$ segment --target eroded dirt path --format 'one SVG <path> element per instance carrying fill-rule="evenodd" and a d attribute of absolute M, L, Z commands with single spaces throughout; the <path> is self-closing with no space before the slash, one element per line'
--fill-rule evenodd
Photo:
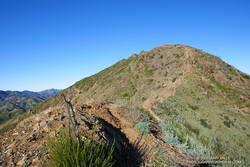
<path fill-rule="evenodd" d="M 147 145 L 149 150 L 151 150 L 155 147 L 159 147 L 159 146 L 165 149 L 164 155 L 165 153 L 165 155 L 176 163 L 185 166 L 194 166 L 197 160 L 193 157 L 181 151 L 180 149 L 173 145 L 164 141 L 161 136 L 160 132 L 159 132 L 155 134 L 149 133 L 151 134 L 144 134 L 141 142 Z M 130 141 L 131 142 L 135 141 L 141 134 L 141 132 L 134 128 L 132 122 L 124 117 L 122 113 L 124 111 L 115 105 L 114 104 L 110 104 L 108 105 L 104 104 L 101 108 L 105 108 L 106 109 L 101 112 L 96 110 L 89 111 L 91 110 L 85 112 L 91 112 L 97 116 L 102 118 L 108 121 L 115 120 L 114 124 L 121 129 L 121 130 L 127 137 Z M 151 110 L 154 115 L 155 113 Z M 156 118 L 161 119 L 156 116 Z"/>

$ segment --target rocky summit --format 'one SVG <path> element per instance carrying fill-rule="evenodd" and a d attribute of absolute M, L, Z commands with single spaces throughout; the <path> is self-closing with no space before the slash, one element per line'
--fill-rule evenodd
<path fill-rule="evenodd" d="M 250 76 L 238 70 L 217 57 L 194 48 L 180 44 L 176 45 L 165 45 L 157 47 L 149 51 L 144 51 L 133 55 L 92 76 L 83 79 L 32 109 L 32 113 L 18 120 L 18 124 L 13 128 L 0 135 L 0 166 L 46 166 L 48 157 L 47 144 L 50 137 L 56 137 L 62 127 L 67 127 L 69 117 L 62 94 L 71 100 L 76 116 L 77 126 L 84 138 L 91 138 L 108 143 L 115 141 L 114 147 L 118 150 L 117 154 L 120 165 L 129 167 L 136 166 L 200 166 L 204 165 L 239 166 L 250 166 L 250 160 Z M 0 99 L 6 97 L 6 93 L 1 93 Z M 137 144 L 138 138 L 142 144 Z"/>

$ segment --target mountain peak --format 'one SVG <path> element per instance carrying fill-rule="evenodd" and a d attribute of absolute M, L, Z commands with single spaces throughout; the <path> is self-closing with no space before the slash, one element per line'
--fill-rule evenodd
<path fill-rule="evenodd" d="M 165 165 L 171 159 L 174 163 L 186 166 L 194 166 L 199 164 L 190 164 L 193 160 L 210 156 L 213 157 L 226 157 L 233 159 L 241 160 L 245 166 L 249 166 L 249 150 L 250 144 L 249 139 L 250 133 L 246 130 L 250 128 L 250 121 L 249 117 L 250 109 L 250 77 L 223 61 L 219 58 L 210 54 L 189 46 L 178 44 L 173 45 L 165 45 L 159 46 L 149 51 L 143 51 L 138 54 L 133 55 L 92 76 L 82 79 L 75 84 L 49 99 L 34 109 L 37 114 L 27 119 L 32 121 L 24 121 L 13 132 L 11 131 L 7 134 L 10 138 L 14 138 L 15 131 L 21 134 L 18 141 L 23 142 L 15 145 L 10 142 L 12 140 L 4 140 L 4 146 L 0 151 L 0 159 L 1 157 L 1 152 L 9 151 L 9 146 L 13 147 L 13 155 L 17 159 L 22 159 L 18 151 L 30 149 L 35 145 L 41 155 L 45 154 L 37 143 L 45 142 L 44 136 L 51 134 L 57 134 L 59 128 L 63 121 L 66 122 L 65 117 L 66 112 L 60 94 L 63 94 L 71 100 L 79 119 L 88 119 L 90 113 L 96 118 L 92 120 L 103 120 L 115 126 L 116 130 L 121 130 L 129 141 L 133 141 L 138 136 L 138 130 L 144 132 L 149 141 L 145 140 L 145 145 L 152 146 L 152 141 L 159 144 L 155 149 L 162 150 L 167 153 L 159 157 Z M 26 142 L 27 136 L 32 136 L 29 131 L 35 131 L 34 128 L 41 125 L 40 130 L 36 131 L 37 136 L 36 141 L 31 143 Z M 23 123 L 33 130 L 26 130 L 26 134 L 21 133 L 26 126 L 21 126 Z M 14 159 L 9 155 L 2 155 L 7 159 Z M 112 139 L 113 132 L 107 136 Z M 91 133 L 97 133 L 95 130 L 91 129 Z M 37 121 L 42 118 L 43 124 Z M 158 158 L 153 155 L 149 158 Z M 159 164 L 151 166 L 164 166 Z M 49 131 L 43 131 L 44 127 Z M 87 125 L 82 123 L 78 126 Z M 32 158 L 36 159 L 36 154 Z"/>
<path fill-rule="evenodd" d="M 204 56 L 211 56 L 211 55 L 206 53 L 203 51 L 187 45 L 181 44 L 168 44 L 164 45 L 158 46 L 148 51 L 142 51 L 138 54 L 135 54 L 130 57 L 143 56 L 147 56 L 152 57 L 153 55 L 162 57 L 177 58 L 177 59 L 181 57 L 187 59 L 194 59 L 195 57 L 203 55 Z"/>

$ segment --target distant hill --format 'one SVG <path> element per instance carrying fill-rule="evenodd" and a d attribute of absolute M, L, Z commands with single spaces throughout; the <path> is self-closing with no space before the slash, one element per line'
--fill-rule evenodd
<path fill-rule="evenodd" d="M 1 91 L 0 89 L 0 124 L 2 124 L 12 118 L 22 113 L 24 113 L 26 112 L 36 105 L 44 101 L 50 97 L 58 93 L 61 90 L 54 89 L 51 89 L 43 91 L 39 92 L 25 91 Z"/>
<path fill-rule="evenodd" d="M 61 94 L 65 95 L 70 98 L 78 113 L 79 122 L 86 119 L 85 123 L 79 124 L 84 133 L 97 133 L 94 126 L 103 127 L 103 123 L 98 124 L 99 117 L 116 127 L 116 131 L 121 130 L 130 141 L 137 137 L 136 129 L 144 132 L 147 137 L 145 144 L 153 147 L 154 153 L 149 157 L 151 166 L 195 166 L 199 163 L 196 158 L 215 160 L 241 161 L 241 164 L 222 164 L 222 166 L 250 166 L 250 156 L 250 80 L 250 76 L 238 70 L 217 57 L 195 48 L 183 45 L 164 45 L 148 51 L 144 51 L 133 55 L 92 76 L 85 78 L 39 105 L 34 109 L 37 114 L 21 122 L 14 130 L 7 133 L 2 138 L 2 152 L 12 150 L 12 154 L 2 155 L 3 159 L 9 160 L 23 158 L 19 150 L 27 150 L 31 153 L 36 146 L 36 151 L 43 156 L 41 141 L 46 143 L 46 137 L 54 131 L 56 135 L 59 128 L 67 123 L 63 117 L 67 116 Z M 35 131 L 35 135 L 40 136 L 31 143 L 27 143 L 26 136 L 32 136 L 31 131 Z M 20 134 L 14 145 L 9 139 L 13 139 L 15 134 Z M 40 155 L 27 155 L 31 162 Z M 110 131 L 105 138 L 111 139 L 115 132 Z M 1 98 L 8 98 L 8 93 L 3 91 Z M 88 114 L 95 117 L 92 122 L 98 122 L 92 124 Z M 39 127 L 38 131 L 32 127 Z"/>

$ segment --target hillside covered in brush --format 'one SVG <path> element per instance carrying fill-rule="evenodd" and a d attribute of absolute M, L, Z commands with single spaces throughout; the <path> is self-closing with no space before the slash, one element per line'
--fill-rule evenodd
<path fill-rule="evenodd" d="M 50 89 L 43 91 L 39 92 L 25 91 L 1 91 L 0 89 L 0 132 L 1 130 L 1 129 L 8 120 L 14 119 L 19 115 L 25 113 L 31 109 L 36 105 L 44 101 L 49 98 L 49 97 L 54 95 L 60 91 L 56 89 Z"/>
<path fill-rule="evenodd" d="M 57 131 L 61 125 L 64 116 L 63 101 L 61 97 L 62 93 L 71 99 L 77 111 L 83 113 L 92 114 L 90 122 L 94 125 L 92 117 L 101 118 L 120 130 L 126 137 L 128 141 L 133 141 L 140 132 L 144 132 L 146 136 L 145 144 L 152 145 L 154 153 L 150 157 L 150 163 L 154 166 L 161 166 L 162 164 L 192 166 L 199 164 L 199 159 L 205 159 L 214 158 L 219 162 L 214 164 L 229 166 L 239 162 L 244 166 L 250 165 L 250 131 L 250 76 L 241 72 L 217 57 L 194 48 L 182 45 L 165 45 L 133 55 L 94 75 L 81 80 L 38 106 L 34 110 L 37 114 L 23 121 L 14 129 L 6 133 L 0 140 L 2 144 L 2 150 L 6 150 L 11 145 L 13 154 L 0 154 L 3 158 L 8 159 L 14 155 L 19 158 L 12 163 L 18 163 L 18 160 L 23 160 L 20 151 L 34 149 L 41 153 L 42 147 L 41 143 L 46 142 L 46 136 Z M 13 134 L 19 133 L 25 131 L 15 143 L 24 141 L 21 147 L 3 139 L 12 138 Z M 32 135 L 28 131 L 35 131 L 38 137 L 29 145 L 23 140 Z M 30 155 L 27 161 L 37 163 L 38 159 L 36 155 Z M 47 127 L 43 132 L 41 128 L 33 129 L 38 121 L 40 126 Z M 221 159 L 232 164 L 221 164 Z M 83 114 L 77 118 L 86 119 Z M 113 134 L 117 132 L 110 130 Z"/>

